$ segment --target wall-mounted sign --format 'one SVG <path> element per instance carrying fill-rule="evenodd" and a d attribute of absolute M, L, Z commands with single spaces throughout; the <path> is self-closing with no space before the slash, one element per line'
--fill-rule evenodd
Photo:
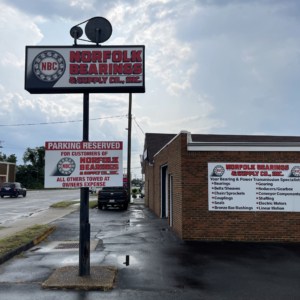
<path fill-rule="evenodd" d="M 91 93 L 145 93 L 145 46 L 96 46 L 92 47 L 82 46 L 26 46 L 25 89 L 31 93 L 82 93 L 86 92 Z"/>
<path fill-rule="evenodd" d="M 208 163 L 208 204 L 210 211 L 251 211 L 274 212 L 300 212 L 300 164 L 280 163 Z"/>
<path fill-rule="evenodd" d="M 98 188 L 106 186 L 123 186 L 123 171 L 122 162 L 123 142 L 117 141 L 113 141 L 69 142 L 45 142 L 45 188 L 72 188 L 91 187 Z"/>

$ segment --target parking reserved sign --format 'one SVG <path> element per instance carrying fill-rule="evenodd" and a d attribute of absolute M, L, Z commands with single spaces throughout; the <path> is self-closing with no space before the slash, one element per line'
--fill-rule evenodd
<path fill-rule="evenodd" d="M 123 164 L 122 160 L 123 154 L 123 142 L 119 141 L 99 141 L 79 142 L 70 141 L 64 142 L 58 141 L 52 142 L 50 141 L 45 143 L 45 188 L 71 188 L 92 187 L 96 188 L 108 186 L 123 186 Z"/>

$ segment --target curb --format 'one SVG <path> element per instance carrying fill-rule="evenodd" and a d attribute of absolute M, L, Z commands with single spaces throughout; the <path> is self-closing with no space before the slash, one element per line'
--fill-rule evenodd
<path fill-rule="evenodd" d="M 42 285 L 42 289 L 67 290 L 96 291 L 102 291 L 106 292 L 113 289 L 117 274 L 118 270 L 115 266 L 92 266 L 90 272 L 90 276 L 84 276 L 80 277 L 79 274 L 78 266 L 65 266 L 55 270 L 52 274 Z"/>
<path fill-rule="evenodd" d="M 56 230 L 56 226 L 52 226 L 42 234 L 36 238 L 31 242 L 33 242 L 33 246 L 37 245 L 38 244 L 47 238 L 50 234 Z"/>
<path fill-rule="evenodd" d="M 23 252 L 28 250 L 41 242 L 49 236 L 56 228 L 55 226 L 52 226 L 40 235 L 33 240 L 15 249 L 14 249 L 7 253 L 1 256 L 0 257 L 0 265 L 7 261 L 11 259 L 15 256 L 18 255 Z"/>

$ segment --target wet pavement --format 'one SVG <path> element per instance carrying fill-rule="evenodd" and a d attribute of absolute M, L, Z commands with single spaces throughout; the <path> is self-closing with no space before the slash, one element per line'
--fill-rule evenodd
<path fill-rule="evenodd" d="M 42 289 L 42 284 L 59 268 L 70 266 L 78 266 L 79 212 L 76 211 L 53 222 L 57 226 L 57 230 L 45 241 L 19 256 L 5 263 L 0 266 L 0 299 L 6 300 L 19 299 L 25 300 L 56 299 L 72 300 L 115 299 L 141 299 L 145 300 L 160 299 L 168 300 L 187 299 L 300 299 L 300 244 L 264 244 L 212 242 L 184 243 L 177 238 L 167 225 L 167 221 L 158 218 L 141 203 L 130 205 L 129 211 L 109 210 L 100 211 L 96 209 L 90 210 L 91 240 L 94 248 L 90 252 L 91 266 L 115 266 L 118 270 L 113 290 L 104 292 L 97 291 L 59 290 Z M 127 254 L 129 258 L 129 266 L 125 264 Z"/>

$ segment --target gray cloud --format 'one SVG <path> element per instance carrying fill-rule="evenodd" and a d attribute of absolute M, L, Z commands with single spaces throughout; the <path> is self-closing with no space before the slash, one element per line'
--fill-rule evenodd
<path fill-rule="evenodd" d="M 104 16 L 112 22 L 113 34 L 107 44 L 142 44 L 146 46 L 146 94 L 133 94 L 133 113 L 144 132 L 176 132 L 187 129 L 195 133 L 213 133 L 250 134 L 254 133 L 299 135 L 297 120 L 300 68 L 299 1 L 244 0 L 210 0 L 154 0 L 86 1 L 28 1 L 6 0 L 1 3 L 4 16 L 9 15 L 11 22 L 0 20 L 0 28 L 7 28 L 5 42 L 0 45 L 1 60 L 0 93 L 2 108 L 1 123 L 22 123 L 63 120 L 81 119 L 82 109 L 81 95 L 31 95 L 24 91 L 23 79 L 24 49 L 26 44 L 71 44 L 69 30 L 73 25 L 96 15 Z M 7 146 L 12 135 L 15 141 L 10 145 L 19 147 L 22 154 L 28 145 L 37 146 L 47 139 L 81 139 L 81 124 L 77 124 L 52 125 L 18 128 L 6 128 L 2 138 Z M 127 114 L 128 95 L 100 95 L 91 96 L 91 118 Z M 91 139 L 127 139 L 127 118 L 94 121 L 91 121 Z M 136 131 L 133 140 L 133 149 L 142 152 L 143 136 L 140 131 Z M 22 38 L 16 40 L 21 24 Z"/>

